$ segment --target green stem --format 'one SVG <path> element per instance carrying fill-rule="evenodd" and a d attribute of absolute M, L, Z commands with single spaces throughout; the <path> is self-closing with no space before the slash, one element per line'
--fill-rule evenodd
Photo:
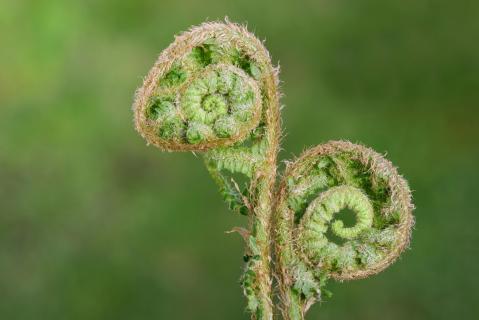
<path fill-rule="evenodd" d="M 273 308 L 271 298 L 272 295 L 271 290 L 272 283 L 270 266 L 271 262 L 271 248 L 270 243 L 271 235 L 270 220 L 272 209 L 271 189 L 274 185 L 275 167 L 271 167 L 265 170 L 265 175 L 258 180 L 257 192 L 258 206 L 254 207 L 254 212 L 252 216 L 252 235 L 256 240 L 257 247 L 260 252 L 260 261 L 256 266 L 255 270 L 257 277 L 258 298 L 260 302 L 259 311 L 255 318 L 260 319 L 269 320 L 273 319 Z"/>
<path fill-rule="evenodd" d="M 290 272 L 294 262 L 295 257 L 292 245 L 292 235 L 293 225 L 292 216 L 284 214 L 287 210 L 279 210 L 275 207 L 275 228 L 276 232 L 275 237 L 275 249 L 277 257 L 277 264 L 276 273 L 278 278 L 280 295 L 280 308 L 284 320 L 300 320 L 304 319 L 304 314 L 302 310 L 302 304 L 297 292 L 294 291 L 293 286 L 293 280 Z"/>
<path fill-rule="evenodd" d="M 265 168 L 258 184 L 258 205 L 255 211 L 255 216 L 258 220 L 262 235 L 261 246 L 265 253 L 262 257 L 263 264 L 264 264 L 267 277 L 264 284 L 267 285 L 267 299 L 269 304 L 267 307 L 268 313 L 263 319 L 273 320 L 273 315 L 274 309 L 272 305 L 272 294 L 271 290 L 272 280 L 272 271 L 270 267 L 272 260 L 272 242 L 274 242 L 274 236 L 273 232 L 274 224 L 274 210 L 276 191 L 277 159 L 279 148 L 279 141 L 281 136 L 281 132 L 279 98 L 279 92 L 277 88 L 278 80 L 278 76 L 277 71 L 270 66 L 269 73 L 265 79 L 266 85 L 266 98 L 270 107 L 265 110 L 265 118 L 267 130 L 266 129 L 265 137 L 268 147 L 266 153 L 266 163 Z"/>

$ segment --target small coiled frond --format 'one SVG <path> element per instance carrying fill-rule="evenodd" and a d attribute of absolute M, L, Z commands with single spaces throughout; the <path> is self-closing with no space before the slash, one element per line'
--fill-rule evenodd
<path fill-rule="evenodd" d="M 133 107 L 135 128 L 148 143 L 167 151 L 202 151 L 209 172 L 220 188 L 220 192 L 231 209 L 249 216 L 252 229 L 247 245 L 248 258 L 242 283 L 248 302 L 248 310 L 258 319 L 270 319 L 272 315 L 270 261 L 270 218 L 272 211 L 272 200 L 276 171 L 276 159 L 280 135 L 278 78 L 277 71 L 273 66 L 268 52 L 260 41 L 244 27 L 227 21 L 205 23 L 179 35 L 171 45 L 163 51 L 145 79 L 141 88 L 137 91 Z M 247 178 L 247 182 L 242 185 L 233 179 L 239 174 Z"/>
<path fill-rule="evenodd" d="M 272 67 L 267 52 L 259 41 L 242 27 L 228 23 L 205 23 L 177 37 L 171 45 L 163 51 L 146 78 L 142 86 L 137 92 L 133 107 L 135 115 L 135 126 L 138 131 L 149 143 L 166 150 L 204 151 L 219 147 L 230 146 L 246 139 L 249 135 L 260 123 L 263 109 L 269 105 L 268 88 L 275 85 L 275 81 L 271 82 Z"/>
<path fill-rule="evenodd" d="M 413 224 L 411 193 L 407 184 L 390 162 L 369 148 L 343 141 L 332 141 L 309 150 L 287 168 L 280 189 L 280 197 L 278 203 L 278 213 L 280 232 L 288 233 L 279 236 L 279 252 L 284 249 L 284 259 L 288 262 L 290 271 L 284 269 L 289 286 L 296 290 L 303 297 L 305 305 L 318 298 L 323 284 L 321 279 L 333 278 L 337 280 L 350 280 L 368 277 L 383 270 L 398 258 L 400 254 L 408 245 Z M 342 209 L 351 209 L 355 214 L 356 220 L 353 226 L 345 226 L 341 218 Z M 311 284 L 305 291 L 297 283 L 305 278 L 315 279 L 316 285 Z"/>

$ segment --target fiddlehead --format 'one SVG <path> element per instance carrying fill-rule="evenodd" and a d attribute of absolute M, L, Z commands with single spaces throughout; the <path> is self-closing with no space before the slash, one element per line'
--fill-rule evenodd
<path fill-rule="evenodd" d="M 346 142 L 331 142 L 309 150 L 287 168 L 277 193 L 275 189 L 276 160 L 280 135 L 278 78 L 277 73 L 263 44 L 243 27 L 228 23 L 206 23 L 181 35 L 162 53 L 137 92 L 133 106 L 136 130 L 151 144 L 168 151 L 203 151 L 206 166 L 230 208 L 249 217 L 250 229 L 240 231 L 246 242 L 245 269 L 242 284 L 248 303 L 248 308 L 254 319 L 273 319 L 271 282 L 271 256 L 272 229 L 275 237 L 276 274 L 281 296 L 281 310 L 285 319 L 302 319 L 308 308 L 319 299 L 327 279 L 348 280 L 363 278 L 381 271 L 394 261 L 408 244 L 413 223 L 411 197 L 408 185 L 391 164 L 380 155 L 369 149 Z M 339 219 L 344 208 L 354 210 L 357 222 L 352 226 L 347 226 Z M 233 179 L 232 174 L 241 174 L 249 181 L 243 186 Z M 273 209 L 276 214 L 271 227 Z"/>
<path fill-rule="evenodd" d="M 210 173 L 219 186 L 222 194 L 231 208 L 249 216 L 250 230 L 244 234 L 247 246 L 245 258 L 246 266 L 242 282 L 249 309 L 256 319 L 272 319 L 270 256 L 270 223 L 272 212 L 272 195 L 276 172 L 276 159 L 279 136 L 279 100 L 277 70 L 272 66 L 269 55 L 263 44 L 243 27 L 228 22 L 224 23 L 206 23 L 180 35 L 160 56 L 137 92 L 133 107 L 136 130 L 151 144 L 168 151 L 204 151 L 205 162 Z M 250 181 L 242 190 L 236 181 L 232 180 L 231 174 L 242 174 Z"/>
<path fill-rule="evenodd" d="M 347 142 L 333 141 L 307 151 L 293 163 L 289 164 L 281 183 L 277 211 L 277 251 L 279 256 L 281 292 L 284 307 L 283 314 L 286 319 L 302 319 L 310 305 L 321 298 L 321 291 L 327 279 L 348 280 L 364 278 L 379 272 L 391 264 L 408 245 L 413 222 L 411 196 L 407 183 L 397 172 L 391 163 L 373 150 Z M 355 213 L 356 221 L 353 226 L 345 226 L 341 218 L 341 209 L 349 208 Z"/>

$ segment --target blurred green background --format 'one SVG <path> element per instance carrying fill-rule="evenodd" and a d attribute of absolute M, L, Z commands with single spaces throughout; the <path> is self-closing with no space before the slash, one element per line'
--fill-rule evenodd
<path fill-rule="evenodd" d="M 131 106 L 134 92 L 161 51 L 173 40 L 173 35 L 205 20 L 229 16 L 232 21 L 248 22 L 249 28 L 266 41 L 275 63 L 281 62 L 285 137 L 281 159 L 291 158 L 306 148 L 331 139 L 347 139 L 365 144 L 386 155 L 410 181 L 415 197 L 417 223 L 411 247 L 400 260 L 385 272 L 367 280 L 329 285 L 334 297 L 313 307 L 308 319 L 478 319 L 479 311 L 478 161 L 479 156 L 479 6 L 477 1 L 335 0 L 279 1 L 170 0 L 122 1 L 36 1 L 8 0 L 0 2 L 0 319 L 249 319 L 238 283 L 242 268 L 243 241 L 236 235 L 227 235 L 223 232 L 246 221 L 228 212 L 201 162 L 191 154 L 163 153 L 146 145 L 133 129 Z"/>

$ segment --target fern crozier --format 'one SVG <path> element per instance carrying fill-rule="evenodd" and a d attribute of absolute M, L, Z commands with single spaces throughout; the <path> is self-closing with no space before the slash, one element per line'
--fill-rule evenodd
<path fill-rule="evenodd" d="M 413 224 L 411 193 L 407 184 L 390 162 L 371 149 L 344 141 L 332 141 L 309 150 L 288 166 L 277 189 L 275 185 L 280 135 L 278 69 L 273 66 L 268 52 L 261 42 L 244 27 L 226 21 L 205 23 L 176 37 L 174 42 L 162 52 L 137 92 L 133 106 L 135 128 L 148 143 L 167 151 L 195 151 L 203 154 L 205 164 L 230 209 L 248 217 L 249 230 L 238 229 L 245 240 L 244 271 L 241 282 L 247 301 L 247 308 L 253 319 L 273 319 L 274 312 L 272 282 L 273 276 L 278 280 L 279 294 L 279 308 L 284 319 L 303 319 L 310 305 L 323 298 L 327 279 L 348 280 L 364 278 L 382 271 L 393 262 L 408 245 Z M 354 211 L 356 223 L 347 227 L 341 219 L 343 208 Z M 237 181 L 237 175 L 241 175 L 248 181 L 242 184 Z"/>

